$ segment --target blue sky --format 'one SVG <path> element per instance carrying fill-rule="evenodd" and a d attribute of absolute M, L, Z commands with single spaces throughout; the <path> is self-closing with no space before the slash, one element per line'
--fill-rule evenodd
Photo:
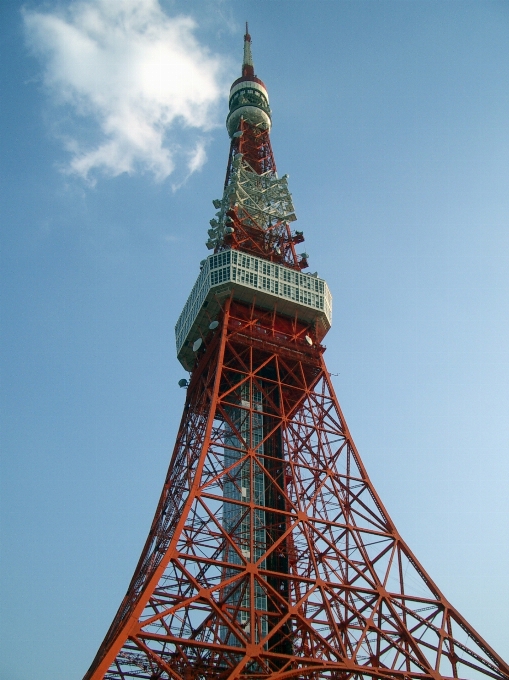
<path fill-rule="evenodd" d="M 300 228 L 305 232 L 311 269 L 327 280 L 334 296 L 334 323 L 326 341 L 326 357 L 348 424 L 374 483 L 405 540 L 452 603 L 502 656 L 509 659 L 507 628 L 509 555 L 509 2 L 362 1 L 201 1 L 127 0 L 122 5 L 102 0 L 59 2 L 3 2 L 0 9 L 2 90 L 1 115 L 2 495 L 2 621 L 0 677 L 12 680 L 65 680 L 83 677 L 124 594 L 148 531 L 173 446 L 184 397 L 176 382 L 185 375 L 175 357 L 173 327 L 196 277 L 215 198 L 221 195 L 228 149 L 225 125 L 228 86 L 240 69 L 244 20 L 249 19 L 256 71 L 268 86 L 273 112 L 272 142 L 280 174 L 288 173 Z"/>

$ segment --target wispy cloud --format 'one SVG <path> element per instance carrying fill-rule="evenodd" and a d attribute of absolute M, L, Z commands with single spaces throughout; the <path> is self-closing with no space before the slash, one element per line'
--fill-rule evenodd
<path fill-rule="evenodd" d="M 169 177 L 181 160 L 185 173 L 190 174 L 200 169 L 206 160 L 204 134 L 218 123 L 217 106 L 223 91 L 224 62 L 220 56 L 212 54 L 194 35 L 196 26 L 194 20 L 185 16 L 168 17 L 157 0 L 84 0 L 69 3 L 66 8 L 50 12 L 24 11 L 24 22 L 28 44 L 44 63 L 44 81 L 58 105 L 66 105 L 84 121 L 94 123 L 92 142 L 90 126 L 83 126 L 80 133 L 68 133 L 66 145 L 71 157 L 65 171 L 92 180 L 99 172 L 113 177 L 122 173 L 149 172 L 159 181 Z"/>

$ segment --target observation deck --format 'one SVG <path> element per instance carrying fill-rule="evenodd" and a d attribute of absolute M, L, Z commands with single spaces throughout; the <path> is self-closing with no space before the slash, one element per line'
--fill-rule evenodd
<path fill-rule="evenodd" d="M 218 317 L 222 300 L 231 295 L 234 300 L 250 304 L 255 303 L 257 307 L 273 310 L 279 315 L 297 319 L 313 326 L 319 342 L 330 328 L 332 321 L 332 297 L 326 282 L 315 274 L 303 273 L 250 254 L 231 249 L 211 255 L 203 262 L 201 271 L 175 327 L 177 356 L 185 370 L 193 370 L 195 352 L 192 347 L 197 340 L 204 339 L 208 332 L 210 323 Z"/>

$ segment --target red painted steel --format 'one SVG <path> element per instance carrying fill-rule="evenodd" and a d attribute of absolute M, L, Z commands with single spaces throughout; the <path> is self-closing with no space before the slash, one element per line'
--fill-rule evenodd
<path fill-rule="evenodd" d="M 228 223 L 233 229 L 232 233 L 226 234 L 215 252 L 231 248 L 244 251 L 278 264 L 282 264 L 298 271 L 309 267 L 306 259 L 298 256 L 294 246 L 305 241 L 302 232 L 292 232 L 289 223 L 283 219 L 275 221 L 267 228 L 259 225 L 254 217 L 244 209 L 234 205 L 227 213 Z M 241 154 L 243 159 L 256 174 L 275 173 L 276 167 L 270 142 L 269 132 L 241 119 L 239 130 L 243 135 L 232 139 L 228 162 L 225 186 L 230 184 L 234 158 L 237 154 Z"/>
<path fill-rule="evenodd" d="M 234 136 L 231 141 L 225 181 L 225 188 L 229 183 L 231 178 L 233 166 L 233 161 L 236 154 L 241 153 L 253 171 L 260 175 L 266 172 L 276 173 L 276 166 L 270 139 L 269 131 L 258 126 L 251 124 L 245 120 L 241 120 L 238 132 L 243 134 L 237 137 Z"/>
<path fill-rule="evenodd" d="M 509 667 L 444 597 L 398 533 L 366 473 L 339 406 L 313 327 L 271 312 L 234 301 L 234 291 L 217 301 L 221 304 L 220 326 L 210 331 L 196 355 L 177 440 L 150 533 L 126 595 L 85 680 L 165 679 L 184 680 L 326 679 L 431 680 L 459 678 L 509 680 Z M 217 249 L 236 248 L 298 270 L 307 265 L 295 253 L 294 245 L 304 239 L 299 232 L 292 234 L 286 221 L 264 230 L 251 216 L 234 205 L 227 214 L 234 228 Z M 239 154 L 257 175 L 276 172 L 268 131 L 242 120 L 231 144 L 226 183 L 230 182 L 235 154 Z"/>
<path fill-rule="evenodd" d="M 509 668 L 443 596 L 398 533 L 368 477 L 341 412 L 323 358 L 324 347 L 306 340 L 315 338 L 311 327 L 226 299 L 219 329 L 211 331 L 200 351 L 188 391 L 177 442 L 149 537 L 127 594 L 86 679 L 157 678 L 193 679 L 316 678 L 361 678 L 422 679 L 487 677 L 508 680 Z M 226 523 L 227 507 L 237 526 Z"/>

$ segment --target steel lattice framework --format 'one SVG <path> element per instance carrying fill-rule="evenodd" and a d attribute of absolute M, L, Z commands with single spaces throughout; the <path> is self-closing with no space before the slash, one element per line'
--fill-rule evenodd
<path fill-rule="evenodd" d="M 323 347 L 305 342 L 309 328 L 252 307 L 243 306 L 228 299 L 223 304 L 221 325 L 213 332 L 191 380 L 177 442 L 153 525 L 129 591 L 88 678 L 325 678 L 473 678 L 481 675 L 502 680 L 509 678 L 509 668 L 450 605 L 401 538 L 370 481 L 347 428 L 323 360 Z M 227 529 L 222 518 L 226 486 L 234 523 Z"/>
<path fill-rule="evenodd" d="M 244 109 L 232 141 L 227 184 L 215 228 L 215 252 L 220 263 L 203 270 L 200 281 L 200 311 L 191 306 L 178 346 L 183 364 L 195 356 L 176 444 L 150 533 L 127 593 L 85 680 L 161 680 L 364 679 L 388 680 L 509 679 L 509 667 L 448 602 L 400 536 L 370 480 L 348 430 L 324 362 L 322 340 L 327 328 L 327 312 L 308 302 L 297 292 L 314 281 L 298 273 L 304 266 L 295 253 L 286 215 L 291 203 L 285 184 L 277 179 L 267 128 L 248 120 L 241 89 L 259 83 L 250 64 L 250 38 L 247 33 L 243 75 L 232 87 L 234 105 Z M 294 293 L 256 292 L 261 280 L 246 277 L 262 275 L 263 267 L 272 267 L 271 287 L 278 283 L 274 261 L 280 262 Z M 225 256 L 227 250 L 256 254 L 243 265 L 243 298 L 235 284 L 234 259 Z M 229 269 L 225 285 L 217 287 L 219 266 Z M 275 226 L 281 240 L 274 245 L 271 227 Z M 267 120 L 268 99 L 263 99 L 263 121 Z M 250 304 L 246 301 L 246 290 L 253 290 Z"/>

